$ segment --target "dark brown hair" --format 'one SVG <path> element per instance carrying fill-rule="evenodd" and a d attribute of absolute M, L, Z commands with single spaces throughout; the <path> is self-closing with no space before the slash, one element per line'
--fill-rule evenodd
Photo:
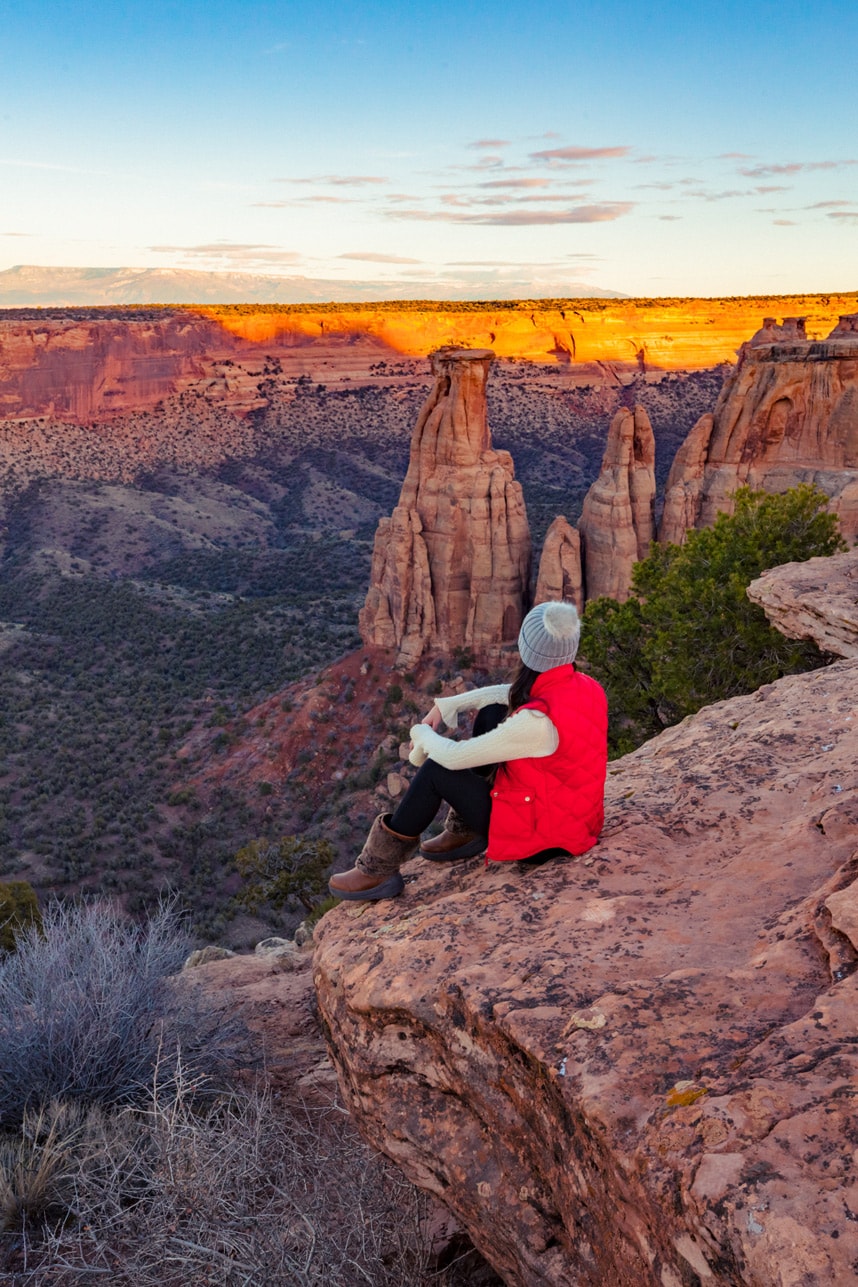
<path fill-rule="evenodd" d="M 530 700 L 532 686 L 541 673 L 520 662 L 511 682 L 508 700 L 509 714 L 511 714 Z"/>

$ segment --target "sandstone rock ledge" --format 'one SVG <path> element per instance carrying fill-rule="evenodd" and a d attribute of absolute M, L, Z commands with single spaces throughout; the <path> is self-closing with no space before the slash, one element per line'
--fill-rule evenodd
<path fill-rule="evenodd" d="M 748 587 L 748 597 L 762 608 L 773 626 L 788 637 L 813 640 L 822 651 L 844 658 L 858 659 L 858 547 L 839 555 L 783 565 L 766 571 Z"/>
<path fill-rule="evenodd" d="M 471 863 L 444 868 L 415 860 L 402 898 L 388 904 L 342 906 L 321 921 L 314 964 L 318 998 L 344 1092 L 363 1132 L 421 1186 L 442 1197 L 504 1279 L 517 1287 L 746 1285 L 851 1284 L 858 1261 L 858 974 L 858 661 L 842 662 L 706 709 L 610 767 L 606 832 L 587 859 L 522 871 Z"/>

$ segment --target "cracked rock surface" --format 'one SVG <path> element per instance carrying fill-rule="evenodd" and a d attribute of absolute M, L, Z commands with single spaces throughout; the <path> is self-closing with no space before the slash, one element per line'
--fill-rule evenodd
<path fill-rule="evenodd" d="M 417 1183 L 442 1198 L 508 1284 L 688 1287 L 692 1284 L 804 1285 L 855 1282 L 858 1246 L 858 661 L 845 660 L 705 709 L 610 767 L 604 838 L 584 860 L 555 861 L 525 872 L 514 865 L 408 863 L 404 896 L 386 903 L 342 905 L 318 927 L 314 967 L 319 1004 L 343 1090 L 362 1131 Z"/>

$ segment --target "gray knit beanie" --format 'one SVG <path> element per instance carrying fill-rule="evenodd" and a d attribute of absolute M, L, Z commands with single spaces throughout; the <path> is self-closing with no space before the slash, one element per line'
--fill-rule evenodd
<path fill-rule="evenodd" d="M 547 602 L 538 605 L 529 612 L 522 625 L 518 639 L 518 649 L 522 662 L 534 671 L 543 672 L 560 665 L 572 663 L 577 655 L 581 625 L 577 610 L 573 604 L 564 602 Z"/>

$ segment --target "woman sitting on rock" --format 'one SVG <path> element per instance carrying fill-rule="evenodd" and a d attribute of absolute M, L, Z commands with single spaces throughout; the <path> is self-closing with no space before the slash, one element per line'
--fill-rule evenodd
<path fill-rule="evenodd" d="M 512 683 L 487 687 L 437 700 L 423 722 L 411 728 L 411 762 L 421 766 L 395 813 L 377 816 L 354 867 L 330 878 L 330 893 L 346 900 L 376 900 L 398 896 L 405 887 L 399 867 L 420 848 L 422 857 L 435 861 L 455 860 L 486 852 L 488 861 L 539 861 L 558 854 L 582 855 L 596 843 L 604 820 L 603 800 L 607 761 L 607 700 L 599 683 L 574 668 L 580 633 L 580 617 L 572 604 L 554 602 L 540 604 L 526 616 L 518 638 L 520 665 Z M 478 709 L 471 740 L 454 742 L 438 733 L 439 726 L 455 727 L 460 710 Z M 451 807 L 443 833 L 420 844 L 420 838 L 445 800 Z"/>

